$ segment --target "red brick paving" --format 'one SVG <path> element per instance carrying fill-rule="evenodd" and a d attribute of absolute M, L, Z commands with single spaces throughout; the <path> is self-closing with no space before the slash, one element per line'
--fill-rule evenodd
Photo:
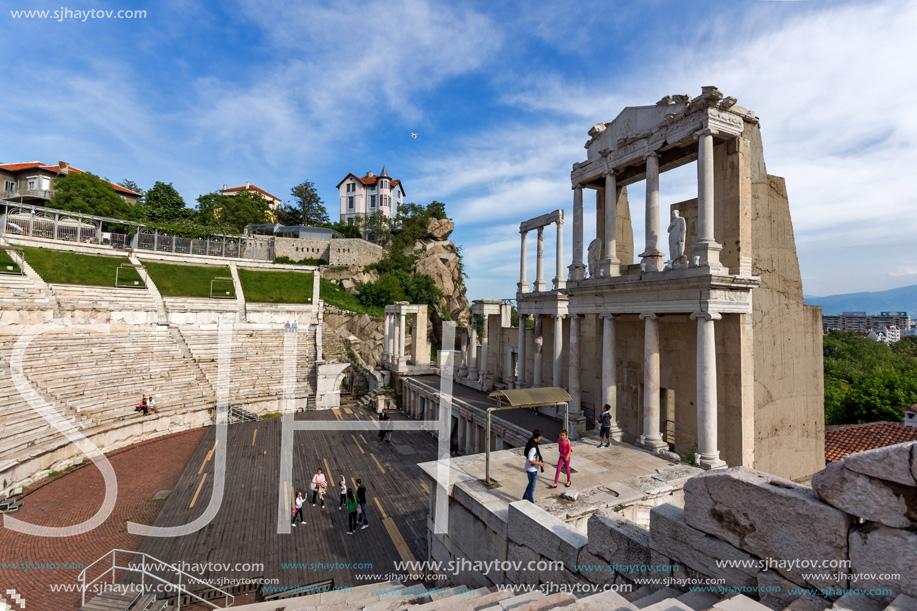
<path fill-rule="evenodd" d="M 150 525 L 154 522 L 164 502 L 149 500 L 156 492 L 173 488 L 206 432 L 200 429 L 181 433 L 143 443 L 131 449 L 113 454 L 109 459 L 117 476 L 118 494 L 114 511 L 101 526 L 86 534 L 63 538 L 50 538 L 30 536 L 0 528 L 0 563 L 78 563 L 87 566 L 112 549 L 138 550 L 143 537 L 129 534 L 126 529 L 127 520 Z M 104 480 L 96 467 L 89 465 L 57 478 L 27 495 L 23 508 L 13 516 L 30 523 L 58 527 L 79 524 L 93 515 L 101 505 L 104 495 Z M 0 567 L 0 593 L 13 588 L 23 596 L 29 611 L 73 611 L 80 607 L 81 596 L 78 592 L 55 593 L 50 590 L 50 583 L 75 584 L 81 569 L 27 570 Z"/>

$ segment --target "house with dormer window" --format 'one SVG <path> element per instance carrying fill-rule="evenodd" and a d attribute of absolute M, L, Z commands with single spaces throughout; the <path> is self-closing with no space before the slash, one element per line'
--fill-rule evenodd
<path fill-rule="evenodd" d="M 376 175 L 371 171 L 360 177 L 352 173 L 348 174 L 338 185 L 340 196 L 340 222 L 354 223 L 356 219 L 379 212 L 392 219 L 397 212 L 399 206 L 403 203 L 405 194 L 403 186 L 400 180 L 390 178 L 384 165 L 380 173 Z"/>

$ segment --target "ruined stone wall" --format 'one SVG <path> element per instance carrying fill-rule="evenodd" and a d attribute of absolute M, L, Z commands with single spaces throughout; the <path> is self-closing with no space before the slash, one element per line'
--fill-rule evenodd
<path fill-rule="evenodd" d="M 353 266 L 364 267 L 382 259 L 384 255 L 384 249 L 380 246 L 361 239 L 342 238 L 331 240 L 329 248 L 329 256 L 328 261 L 330 266 Z"/>
<path fill-rule="evenodd" d="M 522 568 L 534 561 L 561 561 L 562 568 L 476 572 L 469 569 L 452 578 L 454 583 L 478 587 L 499 584 L 633 584 L 634 591 L 643 583 L 660 584 L 666 577 L 674 580 L 667 585 L 683 592 L 689 585 L 676 580 L 694 579 L 693 587 L 703 587 L 705 579 L 721 580 L 722 587 L 737 589 L 773 609 L 783 609 L 802 597 L 796 608 L 823 609 L 853 588 L 870 593 L 848 598 L 853 608 L 880 609 L 901 595 L 917 597 L 917 511 L 917 441 L 853 455 L 814 475 L 812 489 L 744 466 L 708 472 L 686 479 L 683 490 L 684 506 L 664 501 L 651 509 L 648 528 L 642 528 L 611 507 L 593 511 L 582 529 L 527 501 L 505 502 L 499 495 L 483 496 L 478 481 L 456 483 L 449 492 L 449 527 L 446 535 L 428 531 L 430 560 L 522 561 Z M 435 495 L 444 492 L 432 484 L 429 526 L 434 524 Z M 794 589 L 817 589 L 821 596 L 801 595 Z M 567 513 L 576 513 L 576 500 L 567 506 Z M 902 609 L 914 602 L 901 597 Z M 643 567 L 637 570 L 615 570 L 615 567 Z M 717 566 L 724 561 L 735 561 L 735 566 Z M 845 568 L 811 570 L 811 566 Z M 847 578 L 858 573 L 858 581 Z"/>
<path fill-rule="evenodd" d="M 299 261 L 305 259 L 322 259 L 329 262 L 329 245 L 333 242 L 330 240 L 319 240 L 277 237 L 275 240 L 275 257 L 287 257 L 293 261 Z"/>

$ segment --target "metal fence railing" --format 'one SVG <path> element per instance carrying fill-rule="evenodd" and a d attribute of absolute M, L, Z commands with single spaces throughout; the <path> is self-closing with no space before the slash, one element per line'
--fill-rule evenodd
<path fill-rule="evenodd" d="M 136 222 L 107 218 L 0 200 L 0 228 L 3 234 L 100 245 L 108 245 L 114 248 L 140 250 L 187 255 L 216 256 L 263 261 L 274 261 L 274 238 L 261 236 L 214 236 L 199 238 L 191 238 L 169 234 Z"/>

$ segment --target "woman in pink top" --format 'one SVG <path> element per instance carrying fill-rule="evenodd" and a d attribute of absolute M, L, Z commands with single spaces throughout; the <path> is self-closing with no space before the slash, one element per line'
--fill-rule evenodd
<path fill-rule="evenodd" d="M 566 469 L 567 480 L 566 487 L 571 486 L 570 469 L 570 463 L 572 452 L 572 446 L 568 439 L 567 430 L 562 430 L 559 437 L 558 442 L 559 459 L 556 472 L 554 484 L 550 488 L 557 488 L 562 466 Z"/>
<path fill-rule="evenodd" d="M 321 504 L 321 508 L 324 509 L 324 497 L 327 485 L 327 481 L 321 468 L 318 468 L 316 475 L 312 478 L 312 489 L 313 493 L 312 498 L 312 505 L 315 506 L 316 502 L 316 496 L 318 496 Z"/>

